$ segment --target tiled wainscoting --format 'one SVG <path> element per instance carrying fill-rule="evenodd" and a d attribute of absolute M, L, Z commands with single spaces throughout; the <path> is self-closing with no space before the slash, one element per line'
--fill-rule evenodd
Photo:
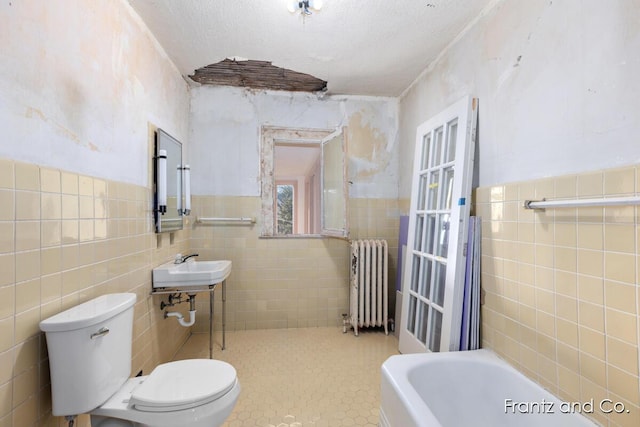
<path fill-rule="evenodd" d="M 565 400 L 584 402 L 593 398 L 596 404 L 604 399 L 623 402 L 629 413 L 606 415 L 596 409 L 591 416 L 604 425 L 639 426 L 640 422 L 639 358 L 638 354 L 640 293 L 638 289 L 639 241 L 638 210 L 635 206 L 550 209 L 543 211 L 524 210 L 523 200 L 567 199 L 633 195 L 640 190 L 640 171 L 637 166 L 477 189 L 475 196 L 475 214 L 483 218 L 482 261 L 482 286 L 486 294 L 482 314 L 482 345 L 494 350 L 526 374 Z"/>
<path fill-rule="evenodd" d="M 162 318 L 158 297 L 150 297 L 152 267 L 174 257 L 175 252 L 188 252 L 189 230 L 157 236 L 154 232 L 150 189 L 7 160 L 0 160 L 0 426 L 65 425 L 64 420 L 51 417 L 51 403 L 48 358 L 44 335 L 39 330 L 39 321 L 101 294 L 117 292 L 133 292 L 138 295 L 135 309 L 132 372 L 148 372 L 159 363 L 171 359 L 187 337 L 188 330 Z M 88 423 L 84 416 L 78 424 Z"/>
<path fill-rule="evenodd" d="M 349 245 L 345 240 L 326 238 L 260 238 L 260 197 L 198 196 L 193 198 L 193 217 L 256 217 L 258 222 L 254 225 L 194 224 L 191 231 L 191 250 L 200 254 L 200 259 L 230 259 L 233 263 L 232 272 L 227 281 L 227 329 L 232 330 L 311 327 L 341 325 L 342 313 L 348 313 Z M 350 238 L 382 238 L 388 240 L 390 257 L 389 286 L 394 290 L 399 218 L 396 200 L 380 199 L 351 199 L 349 204 L 350 216 Z M 198 296 L 195 331 L 205 332 L 208 327 L 208 298 L 205 293 Z M 216 290 L 215 325 L 221 324 L 221 293 Z"/>

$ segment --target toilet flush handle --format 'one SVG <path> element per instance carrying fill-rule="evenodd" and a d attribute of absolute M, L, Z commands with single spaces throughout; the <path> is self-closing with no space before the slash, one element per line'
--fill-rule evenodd
<path fill-rule="evenodd" d="M 104 327 L 103 327 L 98 330 L 98 331 L 91 334 L 90 338 L 92 339 L 103 336 L 109 333 L 110 331 L 108 328 Z"/>

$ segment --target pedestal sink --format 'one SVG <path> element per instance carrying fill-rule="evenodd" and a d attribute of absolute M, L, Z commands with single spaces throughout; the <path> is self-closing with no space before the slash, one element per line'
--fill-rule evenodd
<path fill-rule="evenodd" d="M 178 264 L 171 262 L 161 265 L 153 269 L 153 288 L 174 288 L 180 290 L 194 289 L 200 287 L 205 287 L 222 282 L 228 277 L 231 271 L 232 262 L 229 260 L 207 261 L 198 261 L 190 259 L 185 262 Z"/>
<path fill-rule="evenodd" d="M 181 292 L 186 292 L 190 295 L 201 292 L 209 292 L 209 357 L 213 359 L 213 324 L 214 290 L 217 284 L 222 284 L 222 349 L 225 350 L 226 289 L 225 280 L 231 272 L 232 262 L 228 260 L 208 261 L 198 261 L 190 257 L 187 261 L 179 263 L 169 262 L 152 269 L 152 294 L 169 294 Z"/>

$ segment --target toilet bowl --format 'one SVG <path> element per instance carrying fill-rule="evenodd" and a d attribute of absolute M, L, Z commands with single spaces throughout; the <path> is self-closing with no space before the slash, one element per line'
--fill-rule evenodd
<path fill-rule="evenodd" d="M 149 375 L 130 378 L 133 317 L 133 308 L 136 298 L 134 293 L 103 295 L 46 319 L 40 323 L 40 328 L 46 335 L 50 366 L 53 415 L 71 417 L 85 413 L 90 413 L 92 427 L 144 426 L 149 427 L 216 427 L 222 425 L 233 409 L 239 396 L 240 386 L 235 369 L 229 364 L 220 360 L 198 359 L 180 360 L 159 365 Z"/>
<path fill-rule="evenodd" d="M 235 369 L 229 364 L 221 361 L 204 359 L 194 359 L 166 363 L 155 368 L 150 375 L 131 378 L 108 400 L 98 408 L 90 412 L 92 427 L 142 426 L 159 427 L 185 426 L 194 427 L 212 427 L 222 425 L 233 409 L 240 394 L 240 385 L 237 379 Z"/>

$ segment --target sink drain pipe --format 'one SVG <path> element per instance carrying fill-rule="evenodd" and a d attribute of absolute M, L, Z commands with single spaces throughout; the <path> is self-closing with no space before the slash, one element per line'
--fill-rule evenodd
<path fill-rule="evenodd" d="M 195 294 L 189 294 L 189 302 L 190 306 L 189 315 L 189 321 L 185 321 L 183 315 L 179 312 L 171 312 L 165 311 L 164 318 L 172 317 L 176 317 L 180 325 L 184 327 L 188 327 L 192 326 L 195 322 L 195 312 L 196 314 L 195 305 Z"/>

